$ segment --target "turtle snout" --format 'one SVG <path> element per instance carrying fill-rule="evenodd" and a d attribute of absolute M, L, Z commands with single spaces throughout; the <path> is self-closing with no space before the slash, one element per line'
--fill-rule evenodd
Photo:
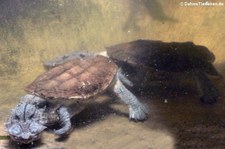
<path fill-rule="evenodd" d="M 46 127 L 38 123 L 33 121 L 34 122 L 19 122 L 12 125 L 8 125 L 8 132 L 13 141 L 14 141 L 21 144 L 28 144 L 32 142 L 36 141 L 40 139 L 40 136 L 43 131 Z"/>
<path fill-rule="evenodd" d="M 32 139 L 30 134 L 26 133 L 24 134 L 22 134 L 21 137 L 22 139 L 27 140 L 31 140 Z"/>
<path fill-rule="evenodd" d="M 11 136 L 11 139 L 19 144 L 29 144 L 38 140 L 39 140 L 40 136 L 41 135 L 35 135 L 35 136 L 27 134 L 22 134 L 22 135 L 18 137 L 14 136 Z"/>

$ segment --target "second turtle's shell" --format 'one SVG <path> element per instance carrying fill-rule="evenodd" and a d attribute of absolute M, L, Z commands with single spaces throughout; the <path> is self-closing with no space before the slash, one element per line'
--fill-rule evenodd
<path fill-rule="evenodd" d="M 203 46 L 197 45 L 191 42 L 166 42 L 150 40 L 135 40 L 135 41 L 119 44 L 107 48 L 107 53 L 112 60 L 118 64 L 127 64 L 137 67 L 135 68 L 146 67 L 153 68 L 153 69 L 161 71 L 176 72 L 180 72 L 189 71 L 193 69 L 206 69 L 206 67 L 213 70 L 215 69 L 211 67 L 213 61 L 214 62 L 215 58 L 214 54 L 208 50 L 209 49 Z"/>

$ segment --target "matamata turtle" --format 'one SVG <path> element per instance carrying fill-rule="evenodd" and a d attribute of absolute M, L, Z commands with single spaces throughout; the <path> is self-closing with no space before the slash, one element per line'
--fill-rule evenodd
<path fill-rule="evenodd" d="M 129 106 L 129 115 L 130 119 L 139 120 L 144 120 L 147 118 L 148 108 L 138 100 L 136 96 L 131 93 L 123 84 L 121 79 L 126 79 L 120 71 L 115 63 L 108 58 L 100 55 L 96 55 L 84 52 L 76 52 L 70 55 L 66 55 L 55 60 L 45 63 L 46 67 L 50 68 L 49 70 L 40 75 L 29 85 L 24 89 L 28 94 L 22 97 L 16 108 L 12 110 L 12 113 L 6 125 L 7 130 L 11 138 L 18 143 L 27 144 L 39 139 L 41 133 L 45 128 L 49 128 L 51 125 L 59 123 L 61 127 L 60 129 L 54 131 L 54 134 L 61 135 L 68 133 L 71 128 L 71 117 L 80 112 L 86 105 L 94 100 L 98 94 L 99 96 L 106 91 L 110 91 L 116 95 L 125 103 Z"/>
<path fill-rule="evenodd" d="M 220 76 L 219 74 L 212 64 L 215 60 L 215 56 L 204 46 L 196 45 L 191 42 L 166 42 L 150 40 L 137 40 L 129 42 L 118 44 L 113 46 L 107 47 L 107 54 L 118 66 L 122 68 L 123 73 L 128 75 L 127 78 L 133 83 L 135 88 L 139 89 L 141 91 L 148 89 L 151 84 L 151 81 L 155 81 L 157 79 L 164 81 L 167 79 L 178 79 L 176 73 L 187 73 L 189 77 L 194 76 L 199 88 L 198 92 L 202 95 L 200 99 L 205 103 L 209 103 L 210 104 L 215 102 L 219 96 L 219 92 L 218 91 L 213 84 L 209 79 L 207 75 Z M 164 76 L 160 74 L 165 74 Z"/>

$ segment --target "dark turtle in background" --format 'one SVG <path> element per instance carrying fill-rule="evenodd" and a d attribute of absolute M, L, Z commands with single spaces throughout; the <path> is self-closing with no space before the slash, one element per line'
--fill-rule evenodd
<path fill-rule="evenodd" d="M 196 45 L 191 42 L 167 42 L 148 40 L 138 40 L 129 42 L 107 47 L 107 55 L 119 66 L 120 66 L 125 74 L 128 74 L 128 79 L 133 82 L 135 87 L 141 90 L 147 89 L 149 84 L 156 79 L 163 81 L 165 80 L 178 79 L 177 73 L 186 73 L 194 77 L 198 85 L 201 96 L 201 100 L 205 103 L 211 104 L 215 102 L 219 96 L 219 92 L 218 91 L 210 80 L 207 75 L 220 76 L 219 74 L 212 64 L 215 60 L 215 56 L 204 46 Z M 164 76 L 161 75 L 164 74 Z"/>
<path fill-rule="evenodd" d="M 29 85 L 25 89 L 28 94 L 22 97 L 20 102 L 16 108 L 12 110 L 12 113 L 6 125 L 7 130 L 12 139 L 18 143 L 27 144 L 39 139 L 41 133 L 45 128 L 49 128 L 50 126 L 58 123 L 62 127 L 59 129 L 54 131 L 55 134 L 60 135 L 67 134 L 71 128 L 71 117 L 80 112 L 88 104 L 94 101 L 97 96 L 109 91 L 116 95 L 129 106 L 129 115 L 130 119 L 139 120 L 145 120 L 147 117 L 148 110 L 146 106 L 139 101 L 123 84 L 121 79 L 127 79 L 120 72 L 116 64 L 108 58 L 103 56 L 82 52 L 75 52 L 75 53 L 58 58 L 55 60 L 44 63 L 46 67 L 51 69 L 40 75 Z"/>

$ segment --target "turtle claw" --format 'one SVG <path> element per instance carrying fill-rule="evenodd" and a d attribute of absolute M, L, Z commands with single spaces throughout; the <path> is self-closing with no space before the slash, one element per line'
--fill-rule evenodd
<path fill-rule="evenodd" d="M 54 133 L 57 135 L 62 136 L 67 135 L 70 130 L 69 128 L 68 130 L 62 129 L 57 129 L 59 130 L 55 130 Z"/>
<path fill-rule="evenodd" d="M 138 121 L 143 121 L 147 119 L 148 117 L 148 108 L 144 105 L 140 105 L 140 106 L 135 108 L 129 107 L 129 117 L 131 120 Z"/>

